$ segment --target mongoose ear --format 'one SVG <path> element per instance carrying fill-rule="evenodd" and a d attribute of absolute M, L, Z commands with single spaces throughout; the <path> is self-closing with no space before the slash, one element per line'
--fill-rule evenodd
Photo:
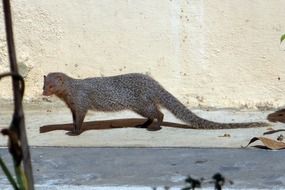
<path fill-rule="evenodd" d="M 56 78 L 59 82 L 63 83 L 63 76 L 59 75 L 60 76 L 56 76 Z"/>

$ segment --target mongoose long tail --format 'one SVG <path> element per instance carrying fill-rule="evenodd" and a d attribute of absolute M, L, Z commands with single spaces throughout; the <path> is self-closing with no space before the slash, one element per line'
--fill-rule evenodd
<path fill-rule="evenodd" d="M 227 129 L 242 128 L 246 128 L 265 127 L 270 125 L 268 123 L 260 122 L 239 123 L 220 123 L 207 120 L 202 118 L 198 116 L 190 110 L 177 99 L 168 92 L 163 89 L 160 91 L 161 95 L 160 104 L 166 108 L 170 111 L 178 118 L 185 122 L 189 125 L 189 128 L 198 129 Z"/>

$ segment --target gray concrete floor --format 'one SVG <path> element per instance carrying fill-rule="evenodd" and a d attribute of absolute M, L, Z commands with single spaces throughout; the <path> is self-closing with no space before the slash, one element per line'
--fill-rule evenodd
<path fill-rule="evenodd" d="M 31 149 L 34 174 L 37 189 L 91 189 L 95 187 L 104 187 L 108 189 L 123 187 L 143 187 L 165 186 L 180 187 L 184 185 L 184 180 L 185 176 L 190 175 L 197 178 L 209 178 L 217 172 L 220 172 L 226 177 L 234 181 L 233 185 L 226 184 L 227 189 L 285 189 L 285 165 L 284 163 L 285 151 L 273 151 L 253 149 L 248 149 L 182 148 L 66 148 L 44 147 L 37 147 Z M 0 154 L 11 166 L 10 159 L 6 149 L 0 149 Z M 0 175 L 0 187 L 7 187 L 7 181 L 1 172 Z M 206 185 L 210 190 L 212 186 Z"/>

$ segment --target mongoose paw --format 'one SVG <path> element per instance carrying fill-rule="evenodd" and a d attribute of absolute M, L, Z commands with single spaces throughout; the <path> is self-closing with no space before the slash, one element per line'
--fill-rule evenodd
<path fill-rule="evenodd" d="M 147 128 L 147 126 L 143 125 L 136 125 L 135 128 Z"/>
<path fill-rule="evenodd" d="M 146 128 L 148 129 L 146 130 L 151 131 L 157 131 L 163 129 L 159 126 L 150 126 Z"/>

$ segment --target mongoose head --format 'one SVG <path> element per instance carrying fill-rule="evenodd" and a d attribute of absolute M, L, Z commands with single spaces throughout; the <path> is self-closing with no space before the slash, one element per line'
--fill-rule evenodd
<path fill-rule="evenodd" d="M 267 119 L 272 122 L 280 122 L 285 123 L 285 109 L 282 109 L 277 111 L 273 113 L 272 113 L 267 116 Z"/>
<path fill-rule="evenodd" d="M 54 94 L 57 95 L 61 93 L 64 89 L 63 87 L 64 83 L 64 79 L 66 75 L 62 73 L 50 73 L 46 76 L 45 74 L 44 77 L 43 94 L 45 96 L 49 96 Z"/>

